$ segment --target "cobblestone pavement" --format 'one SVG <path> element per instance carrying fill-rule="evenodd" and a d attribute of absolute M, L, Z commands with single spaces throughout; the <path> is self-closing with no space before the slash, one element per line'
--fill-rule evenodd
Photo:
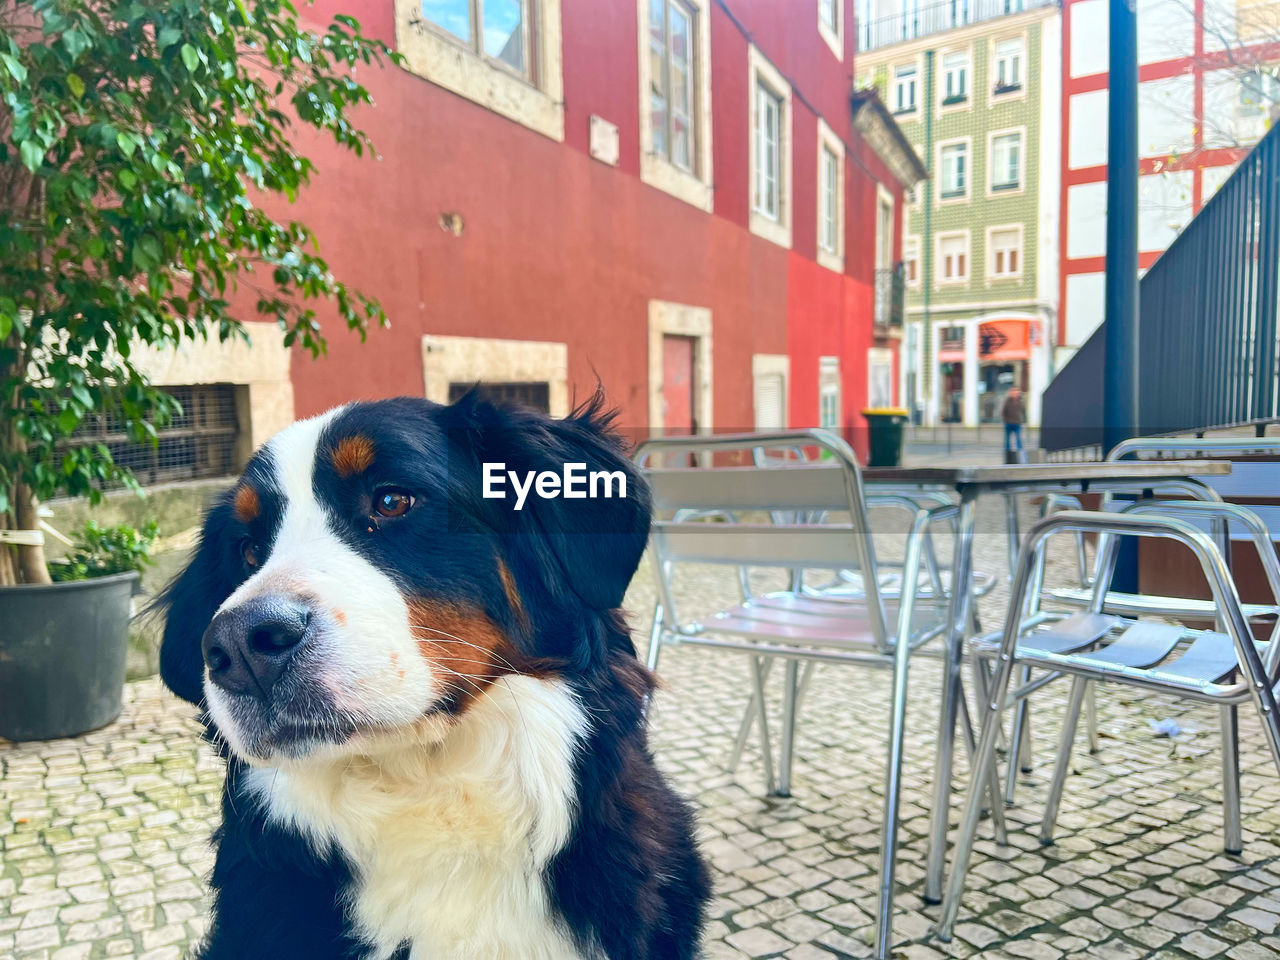
<path fill-rule="evenodd" d="M 920 900 L 940 673 L 934 662 L 919 658 L 912 665 L 898 932 L 900 958 L 960 957 L 1075 958 L 1280 958 L 1280 787 L 1254 716 L 1241 711 L 1245 854 L 1236 858 L 1221 853 L 1220 765 L 1215 711 L 1104 688 L 1099 695 L 1103 749 L 1096 756 L 1080 751 L 1067 785 L 1056 846 L 1041 848 L 1034 833 L 1043 805 L 1064 692 L 1060 684 L 1036 695 L 1035 770 L 1021 780 L 1007 849 L 986 838 L 979 845 L 955 942 L 946 946 L 926 938 L 934 909 Z M 717 893 L 705 947 L 705 958 L 785 957 L 791 960 L 867 956 L 874 906 L 888 705 L 886 672 L 820 666 L 803 707 L 792 800 L 765 799 L 758 753 L 751 749 L 734 775 L 723 767 L 746 699 L 742 660 L 679 647 L 663 653 L 663 681 L 653 717 L 655 747 L 664 768 L 699 807 L 702 844 L 715 869 Z M 130 684 L 124 714 L 115 724 L 77 740 L 23 745 L 0 743 L 0 958 L 180 957 L 205 927 L 202 881 L 210 869 L 209 835 L 216 821 L 221 765 L 199 741 L 191 710 L 149 680 Z M 706 608 L 736 593 L 732 578 L 695 570 L 684 583 L 687 602 Z M 627 600 L 640 638 L 648 627 L 653 584 L 643 572 Z M 978 545 L 980 566 L 1000 569 L 1005 545 L 986 516 Z M 1174 717 L 1184 730 L 1172 740 L 1154 738 L 1148 720 Z M 987 623 L 997 621 L 999 593 L 982 604 Z"/>

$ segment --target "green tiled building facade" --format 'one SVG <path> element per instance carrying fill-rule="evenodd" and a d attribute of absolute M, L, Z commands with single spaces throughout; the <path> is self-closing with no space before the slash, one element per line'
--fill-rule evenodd
<path fill-rule="evenodd" d="M 859 53 L 858 75 L 863 86 L 874 86 L 929 170 L 929 181 L 918 185 L 904 212 L 903 255 L 907 277 L 907 321 L 901 375 L 901 395 L 920 422 L 958 421 L 968 425 L 996 421 L 1009 388 L 1025 392 L 1029 422 L 1039 422 L 1039 395 L 1049 380 L 1058 285 L 1059 198 L 1060 16 L 1054 5 L 934 33 Z"/>

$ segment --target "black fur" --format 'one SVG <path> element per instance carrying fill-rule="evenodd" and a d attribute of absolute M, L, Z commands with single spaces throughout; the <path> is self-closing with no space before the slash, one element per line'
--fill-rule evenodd
<path fill-rule="evenodd" d="M 576 763 L 576 811 L 571 837 L 545 875 L 552 902 L 586 956 L 619 960 L 687 960 L 696 952 L 710 881 L 694 844 L 692 812 L 659 775 L 648 749 L 642 706 L 653 680 L 636 659 L 629 632 L 617 608 L 646 544 L 650 509 L 647 488 L 628 460 L 598 396 L 564 420 L 492 403 L 474 393 L 447 407 L 412 398 L 353 405 L 326 427 L 312 483 L 341 537 L 394 578 L 406 594 L 468 603 L 484 610 L 531 662 L 553 665 L 582 701 L 593 725 Z M 229 755 L 222 824 L 215 837 L 214 912 L 209 936 L 198 956 L 211 960 L 364 958 L 368 949 L 351 934 L 342 906 L 354 876 L 340 853 L 317 854 L 299 835 L 267 821 L 260 809 L 237 792 L 244 765 Z M 248 536 L 267 549 L 284 506 L 273 486 L 269 448 L 256 456 L 245 472 L 261 496 L 261 513 L 247 525 L 236 517 L 231 493 L 211 507 L 194 559 L 161 598 L 169 616 L 161 655 L 162 675 L 175 694 L 198 704 L 202 697 L 201 637 L 221 602 L 248 576 L 238 546 Z M 481 463 L 502 460 L 513 470 L 558 470 L 566 460 L 627 473 L 627 499 L 529 500 L 519 514 L 508 503 L 481 498 Z M 392 482 L 431 492 L 411 521 L 383 534 L 362 520 L 373 485 Z M 369 477 L 341 478 L 326 456 L 343 437 L 368 436 L 378 452 Z M 520 610 L 494 584 L 494 559 L 506 565 L 516 582 Z"/>

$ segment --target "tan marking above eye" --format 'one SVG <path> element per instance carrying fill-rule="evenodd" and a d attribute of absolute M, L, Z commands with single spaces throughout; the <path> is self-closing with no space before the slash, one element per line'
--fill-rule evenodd
<path fill-rule="evenodd" d="M 235 515 L 241 523 L 248 524 L 258 517 L 261 511 L 261 505 L 259 496 L 255 488 L 247 483 L 242 483 L 234 495 L 233 507 Z"/>
<path fill-rule="evenodd" d="M 340 477 L 349 477 L 366 471 L 374 461 L 374 449 L 372 441 L 366 436 L 356 434 L 340 439 L 331 453 L 331 462 Z"/>

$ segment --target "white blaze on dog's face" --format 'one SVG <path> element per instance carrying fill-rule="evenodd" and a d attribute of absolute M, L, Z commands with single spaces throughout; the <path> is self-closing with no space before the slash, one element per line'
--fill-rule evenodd
<path fill-rule="evenodd" d="M 234 750 L 252 762 L 280 763 L 322 752 L 339 752 L 387 735 L 439 736 L 498 677 L 512 673 L 546 674 L 580 655 L 564 632 L 539 631 L 531 613 L 583 604 L 617 606 L 647 533 L 647 502 L 570 505 L 576 514 L 555 514 L 542 505 L 510 516 L 510 505 L 481 499 L 481 455 L 550 469 L 563 459 L 631 470 L 614 443 L 588 422 L 555 421 L 533 414 L 511 431 L 455 426 L 456 408 L 405 400 L 353 405 L 288 427 L 255 456 L 231 494 L 210 515 L 199 554 L 175 590 L 219 596 L 201 640 L 203 695 L 216 727 Z M 167 649 L 166 680 L 182 680 L 189 653 Z M 481 412 L 495 418 L 511 415 L 485 404 Z"/>

